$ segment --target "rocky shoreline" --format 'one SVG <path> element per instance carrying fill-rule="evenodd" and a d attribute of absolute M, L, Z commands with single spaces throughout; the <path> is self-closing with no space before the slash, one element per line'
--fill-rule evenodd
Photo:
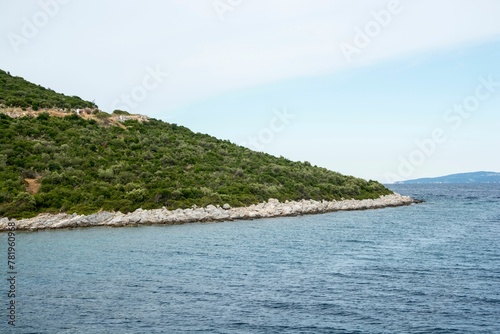
<path fill-rule="evenodd" d="M 115 227 L 160 224 L 169 225 L 200 222 L 209 222 L 239 220 L 249 220 L 253 219 L 314 214 L 339 211 L 375 209 L 408 205 L 420 202 L 409 197 L 395 193 L 375 199 L 359 200 L 323 201 L 308 200 L 279 202 L 275 199 L 269 199 L 269 201 L 247 207 L 232 208 L 227 204 L 222 207 L 210 205 L 204 208 L 195 207 L 188 209 L 169 210 L 165 208 L 150 210 L 137 209 L 136 211 L 125 214 L 118 212 L 100 212 L 89 215 L 68 214 L 64 213 L 56 214 L 41 214 L 33 218 L 19 220 L 4 218 L 0 218 L 0 231 L 7 231 L 9 222 L 15 222 L 15 230 L 23 230 L 32 231 L 48 229 L 77 228 L 102 226 Z"/>

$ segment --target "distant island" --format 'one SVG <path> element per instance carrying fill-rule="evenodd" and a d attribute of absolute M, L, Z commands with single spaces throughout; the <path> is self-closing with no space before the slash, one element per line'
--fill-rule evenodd
<path fill-rule="evenodd" d="M 430 178 L 422 178 L 397 182 L 395 184 L 424 184 L 447 183 L 500 183 L 500 173 L 495 172 L 481 171 L 476 172 L 461 173 L 438 177 Z"/>
<path fill-rule="evenodd" d="M 0 223 L 6 225 L 6 219 L 20 219 L 39 217 L 36 224 L 17 225 L 32 228 L 46 228 L 47 214 L 56 217 L 61 214 L 76 215 L 81 218 L 71 217 L 67 226 L 85 226 L 99 224 L 134 224 L 138 221 L 153 223 L 170 220 L 181 222 L 215 220 L 226 217 L 260 217 L 353 209 L 362 209 L 412 204 L 412 200 L 393 193 L 379 182 L 348 176 L 304 162 L 298 162 L 252 150 L 206 134 L 196 133 L 182 126 L 119 110 L 107 114 L 94 103 L 86 101 L 76 96 L 66 96 L 0 70 Z M 140 212 L 139 219 L 125 218 L 121 214 Z M 241 212 L 236 209 L 253 205 L 263 206 Z M 98 219 L 89 224 L 88 215 L 99 214 Z M 342 202 L 353 199 L 361 203 Z M 54 223 L 49 226 L 62 226 Z"/>

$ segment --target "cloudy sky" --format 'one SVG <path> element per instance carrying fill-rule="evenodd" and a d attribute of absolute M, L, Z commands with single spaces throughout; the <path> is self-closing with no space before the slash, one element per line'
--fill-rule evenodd
<path fill-rule="evenodd" d="M 384 182 L 478 170 L 500 171 L 500 130 L 500 1 L 496 0 L 241 0 L 85 0 L 0 1 L 0 68 L 57 91 L 95 101 L 103 111 L 122 109 L 186 126 L 197 132 L 207 133 L 261 151 L 311 163 L 344 173 Z"/>

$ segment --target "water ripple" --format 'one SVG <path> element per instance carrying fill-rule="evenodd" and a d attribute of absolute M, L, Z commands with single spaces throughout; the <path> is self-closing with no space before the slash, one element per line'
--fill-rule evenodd
<path fill-rule="evenodd" d="M 370 211 L 332 213 L 321 215 L 211 224 L 193 224 L 178 226 L 151 226 L 132 229 L 92 229 L 19 234 L 19 321 L 16 333 L 361 333 L 499 333 L 500 295 L 500 221 L 499 186 L 460 186 L 452 185 L 426 186 L 400 185 L 395 191 L 427 200 L 424 204 L 407 207 Z M 9 333 L 8 329 L 0 326 L 0 332 Z"/>

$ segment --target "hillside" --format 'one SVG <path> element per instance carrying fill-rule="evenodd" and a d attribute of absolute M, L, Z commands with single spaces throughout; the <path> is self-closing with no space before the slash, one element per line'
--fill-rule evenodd
<path fill-rule="evenodd" d="M 461 173 L 457 174 L 453 174 L 445 176 L 430 178 L 422 178 L 411 180 L 403 181 L 398 183 L 407 184 L 415 184 L 426 183 L 424 184 L 433 183 L 500 183 L 500 173 L 480 171 L 481 172 Z"/>
<path fill-rule="evenodd" d="M 91 102 L 85 101 L 76 96 L 69 97 L 62 94 L 57 93 L 52 90 L 29 82 L 20 77 L 13 76 L 6 72 L 0 69 L 0 106 L 7 107 L 31 108 L 34 110 L 41 108 L 58 108 L 65 109 L 90 108 L 98 108 L 95 104 Z"/>
<path fill-rule="evenodd" d="M 69 110 L 67 115 L 54 117 L 44 112 L 37 115 L 14 118 L 0 112 L 0 216 L 11 217 L 27 217 L 46 212 L 53 213 L 62 212 L 86 214 L 101 210 L 129 212 L 138 208 L 149 209 L 166 207 L 170 209 L 198 206 L 229 204 L 233 206 L 244 206 L 275 198 L 282 201 L 303 199 L 328 200 L 346 198 L 362 199 L 373 198 L 393 193 L 379 183 L 343 175 L 302 162 L 296 162 L 253 151 L 205 134 L 195 133 L 184 127 L 152 119 L 142 122 L 135 120 L 122 119 L 119 127 L 100 123 L 95 119 L 86 119 Z M 0 102 L 15 94 L 1 83 Z M 51 101 L 61 94 L 42 89 L 45 100 Z M 17 78 L 18 83 L 27 87 L 31 86 Z M 19 107 L 12 101 L 10 107 Z M 31 108 L 23 103 L 23 108 Z"/>

